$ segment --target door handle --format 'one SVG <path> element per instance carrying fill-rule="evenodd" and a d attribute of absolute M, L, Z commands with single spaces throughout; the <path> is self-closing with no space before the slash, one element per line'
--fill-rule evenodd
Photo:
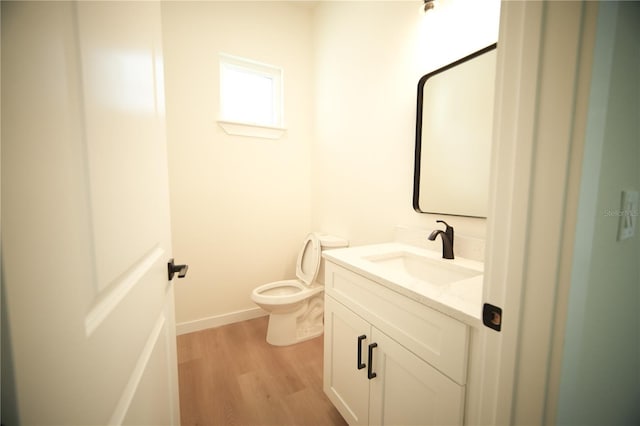
<path fill-rule="evenodd" d="M 358 335 L 357 354 L 357 367 L 358 369 L 362 369 L 366 367 L 366 366 L 362 361 L 362 342 L 365 338 L 366 340 L 366 335 L 360 335 L 359 337 Z"/>
<path fill-rule="evenodd" d="M 376 377 L 377 375 L 376 373 L 372 371 L 373 369 L 373 349 L 377 347 L 377 343 L 372 343 L 368 345 L 368 359 L 369 363 L 367 372 L 368 374 L 368 379 L 370 380 Z"/>
<path fill-rule="evenodd" d="M 172 257 L 168 263 L 168 280 L 171 281 L 176 273 L 178 274 L 178 278 L 183 278 L 186 276 L 188 269 L 188 265 L 184 264 L 185 265 L 177 265 L 174 263 L 174 259 Z"/>

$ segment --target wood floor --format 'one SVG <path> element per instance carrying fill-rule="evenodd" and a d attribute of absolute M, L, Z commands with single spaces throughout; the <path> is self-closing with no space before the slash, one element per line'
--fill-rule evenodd
<path fill-rule="evenodd" d="M 265 340 L 268 316 L 252 320 L 178 336 L 178 354 L 181 418 L 182 426 L 201 425 L 347 425 L 344 420 L 322 392 L 323 340 L 322 336 L 296 345 L 277 347 L 267 344 Z"/>

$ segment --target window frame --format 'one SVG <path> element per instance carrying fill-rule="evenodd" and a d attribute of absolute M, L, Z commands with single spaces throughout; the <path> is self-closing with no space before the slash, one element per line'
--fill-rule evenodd
<path fill-rule="evenodd" d="M 220 52 L 219 57 L 219 115 L 218 124 L 226 133 L 233 135 L 279 139 L 286 130 L 284 126 L 284 107 L 283 72 L 282 68 L 252 60 Z M 237 69 L 261 77 L 266 77 L 272 79 L 271 102 L 271 112 L 274 120 L 270 123 L 251 122 L 225 115 L 225 100 L 223 96 L 227 69 Z"/>

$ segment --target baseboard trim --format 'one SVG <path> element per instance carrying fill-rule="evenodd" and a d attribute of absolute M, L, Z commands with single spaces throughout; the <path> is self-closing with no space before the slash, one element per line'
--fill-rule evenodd
<path fill-rule="evenodd" d="M 213 328 L 242 321 L 256 318 L 268 315 L 268 313 L 258 307 L 250 309 L 232 312 L 228 313 L 196 320 L 178 323 L 176 325 L 176 334 L 181 335 L 206 329 Z"/>

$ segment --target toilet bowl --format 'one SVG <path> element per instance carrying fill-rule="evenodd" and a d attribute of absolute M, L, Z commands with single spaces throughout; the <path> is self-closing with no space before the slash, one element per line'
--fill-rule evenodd
<path fill-rule="evenodd" d="M 318 273 L 323 261 L 321 255 L 322 250 L 349 246 L 348 242 L 338 237 L 323 234 L 311 233 L 305 239 L 297 259 L 296 273 L 297 279 L 284 280 L 268 283 L 255 288 L 251 295 L 252 300 L 260 307 L 269 313 L 269 320 L 266 339 L 268 343 L 278 346 L 291 345 L 317 336 L 323 333 L 324 295 L 324 283 L 318 279 Z"/>

